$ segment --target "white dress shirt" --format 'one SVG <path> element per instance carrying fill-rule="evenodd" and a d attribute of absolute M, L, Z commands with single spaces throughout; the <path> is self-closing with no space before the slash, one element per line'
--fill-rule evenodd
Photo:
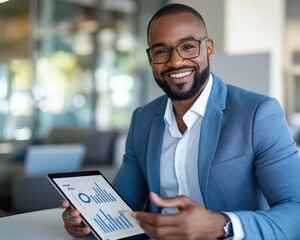
<path fill-rule="evenodd" d="M 199 97 L 188 111 L 183 115 L 183 120 L 187 127 L 186 131 L 183 134 L 179 131 L 173 109 L 172 101 L 169 98 L 168 100 L 164 116 L 166 126 L 165 128 L 161 154 L 161 175 L 160 173 L 161 190 L 160 194 L 164 197 L 172 197 L 180 195 L 185 195 L 202 206 L 204 205 L 202 195 L 200 190 L 198 172 L 198 153 L 199 149 L 200 131 L 203 117 L 205 113 L 206 107 L 213 83 L 213 78 L 210 73 L 209 81 Z M 240 221 L 236 214 L 228 213 L 228 214 L 232 221 L 234 233 L 234 240 L 243 238 L 244 234 L 242 226 Z M 164 213 L 174 213 L 178 211 L 178 209 L 170 208 L 165 208 L 161 211 Z"/>

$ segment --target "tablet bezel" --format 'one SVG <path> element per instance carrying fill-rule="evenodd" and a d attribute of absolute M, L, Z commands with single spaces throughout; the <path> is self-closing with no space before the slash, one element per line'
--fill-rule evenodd
<path fill-rule="evenodd" d="M 56 173 L 49 173 L 47 177 L 48 179 L 51 183 L 61 195 L 64 199 L 68 200 L 72 208 L 76 208 L 72 201 L 72 199 L 69 199 L 64 192 L 57 184 L 54 179 L 61 178 L 86 177 L 84 176 L 102 176 L 104 179 L 110 186 L 114 192 L 114 193 L 118 195 L 128 207 L 132 210 L 125 200 L 122 197 L 115 189 L 112 185 L 99 170 L 91 170 L 89 171 L 70 172 Z M 93 234 L 97 239 L 101 240 L 103 239 L 92 226 L 86 218 L 81 212 L 80 215 L 87 226 L 89 226 Z M 151 239 L 144 233 L 142 234 L 134 235 L 129 237 L 121 238 L 123 240 L 129 239 L 136 240 L 140 240 Z"/>

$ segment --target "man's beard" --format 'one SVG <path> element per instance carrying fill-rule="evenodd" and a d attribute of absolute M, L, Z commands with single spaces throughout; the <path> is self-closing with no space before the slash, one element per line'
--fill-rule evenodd
<path fill-rule="evenodd" d="M 199 67 L 195 65 L 194 70 L 195 68 L 195 75 L 193 84 L 190 90 L 189 90 L 185 92 L 181 92 L 177 93 L 172 91 L 170 87 L 166 81 L 156 78 L 155 79 L 155 80 L 158 85 L 167 95 L 172 101 L 178 101 L 187 100 L 193 97 L 197 94 L 198 94 L 201 88 L 203 87 L 207 80 L 209 76 L 210 72 L 210 65 L 208 60 L 208 64 L 200 73 L 199 68 Z M 176 71 L 188 68 L 190 69 L 190 67 L 186 66 L 176 69 L 168 69 L 167 72 L 171 71 Z M 180 85 L 179 88 L 181 87 Z"/>

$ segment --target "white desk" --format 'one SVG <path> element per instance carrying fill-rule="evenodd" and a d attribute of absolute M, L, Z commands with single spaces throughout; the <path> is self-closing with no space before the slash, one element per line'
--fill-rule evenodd
<path fill-rule="evenodd" d="M 72 237 L 65 231 L 63 221 L 61 216 L 63 209 L 56 208 L 58 209 L 52 209 L 33 212 L 21 214 L 0 218 L 0 236 L 1 240 L 61 240 L 76 239 Z M 90 236 L 86 238 L 77 238 L 83 240 L 95 240 L 94 236 Z"/>

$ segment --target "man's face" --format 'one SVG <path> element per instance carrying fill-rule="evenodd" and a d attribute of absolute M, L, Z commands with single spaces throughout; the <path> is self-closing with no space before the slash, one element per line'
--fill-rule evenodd
<path fill-rule="evenodd" d="M 209 40 L 200 44 L 200 55 L 195 58 L 187 60 L 182 59 L 175 50 L 172 50 L 170 59 L 168 62 L 160 64 L 154 64 L 149 57 L 149 59 L 153 72 L 154 77 L 157 83 L 166 93 L 170 99 L 174 101 L 187 100 L 199 95 L 203 89 L 208 79 L 210 70 L 209 65 L 209 61 L 213 54 L 213 44 L 211 40 Z M 153 21 L 149 29 L 149 34 L 148 43 L 150 48 L 155 44 L 163 44 L 171 46 L 175 46 L 184 39 L 193 38 L 198 40 L 206 37 L 206 33 L 199 21 L 192 13 L 184 13 L 176 15 L 161 17 Z"/>

